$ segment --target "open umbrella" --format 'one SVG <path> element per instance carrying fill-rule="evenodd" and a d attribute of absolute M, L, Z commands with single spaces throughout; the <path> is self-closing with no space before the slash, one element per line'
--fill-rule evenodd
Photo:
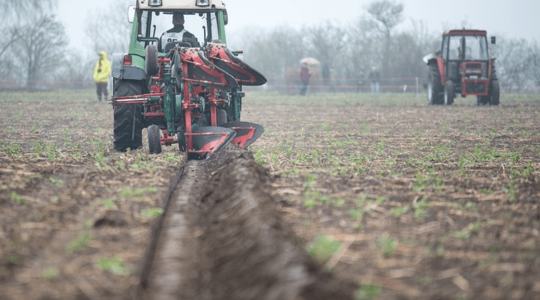
<path fill-rule="evenodd" d="M 300 60 L 300 64 L 304 64 L 305 63 L 309 65 L 317 65 L 321 63 L 317 60 L 318 59 L 307 57 L 309 58 L 304 58 Z"/>

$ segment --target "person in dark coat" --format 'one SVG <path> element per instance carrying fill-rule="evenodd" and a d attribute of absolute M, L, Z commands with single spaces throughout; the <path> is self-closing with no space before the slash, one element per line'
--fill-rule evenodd
<path fill-rule="evenodd" d="M 380 75 L 378 71 L 375 67 L 372 67 L 372 69 L 369 74 L 368 78 L 370 79 L 371 85 L 371 92 L 377 94 L 375 93 L 379 93 L 379 85 Z"/>
<path fill-rule="evenodd" d="M 303 62 L 300 74 L 301 87 L 300 91 L 300 95 L 305 96 L 307 93 L 309 82 L 309 81 L 311 74 L 309 73 L 308 64 Z"/>

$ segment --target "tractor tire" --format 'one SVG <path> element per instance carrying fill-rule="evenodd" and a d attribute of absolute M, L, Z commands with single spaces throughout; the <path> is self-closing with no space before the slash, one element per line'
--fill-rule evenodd
<path fill-rule="evenodd" d="M 182 127 L 177 128 L 177 137 L 178 141 L 179 149 L 181 152 L 185 152 L 187 147 L 187 143 L 185 133 L 185 129 L 182 125 Z"/>
<path fill-rule="evenodd" d="M 143 113 L 143 108 L 141 104 L 124 104 L 122 105 L 114 106 L 114 148 L 116 151 L 125 152 L 129 148 L 134 150 L 142 147 L 142 135 Z M 138 95 L 142 94 L 142 82 L 126 80 L 117 80 L 114 85 L 114 96 L 125 96 Z"/>
<path fill-rule="evenodd" d="M 455 93 L 454 86 L 453 82 L 451 80 L 447 80 L 444 86 L 444 104 L 447 105 L 452 105 L 454 101 L 455 97 Z"/>
<path fill-rule="evenodd" d="M 158 125 L 150 125 L 147 129 L 149 152 L 151 154 L 159 154 L 162 152 L 161 137 L 161 132 Z"/>
<path fill-rule="evenodd" d="M 149 45 L 146 47 L 145 62 L 145 69 L 147 76 L 154 76 L 158 75 L 159 70 L 158 59 L 158 51 L 156 46 L 154 45 Z"/>
<path fill-rule="evenodd" d="M 227 113 L 224 109 L 217 109 L 216 112 L 217 125 L 219 126 L 221 124 L 227 123 L 228 120 Z"/>
<path fill-rule="evenodd" d="M 431 64 L 429 67 L 428 82 L 427 86 L 428 100 L 429 105 L 438 105 L 443 104 L 444 99 L 442 95 L 443 87 L 441 83 L 441 79 L 438 67 L 436 64 Z"/>
<path fill-rule="evenodd" d="M 499 80 L 492 80 L 490 85 L 489 98 L 489 104 L 492 105 L 499 105 L 500 103 L 500 87 L 498 81 Z"/>
<path fill-rule="evenodd" d="M 479 106 L 487 104 L 488 100 L 488 96 L 477 96 L 477 105 Z"/>

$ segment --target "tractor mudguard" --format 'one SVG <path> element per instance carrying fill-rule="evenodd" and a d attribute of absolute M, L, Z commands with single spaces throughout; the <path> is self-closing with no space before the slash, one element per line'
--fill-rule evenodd
<path fill-rule="evenodd" d="M 264 127 L 258 124 L 247 122 L 229 122 L 222 124 L 220 126 L 236 131 L 236 136 L 232 139 L 231 143 L 240 147 L 247 147 L 255 141 L 262 135 L 264 131 Z"/>
<path fill-rule="evenodd" d="M 229 90 L 238 86 L 236 79 L 225 71 L 211 63 L 204 55 L 204 53 L 197 48 L 183 48 L 181 55 L 181 62 L 187 64 L 188 69 L 187 74 L 183 74 L 189 82 L 203 86 L 220 89 Z"/>
<path fill-rule="evenodd" d="M 236 79 L 240 85 L 253 86 L 257 86 L 264 85 L 268 80 L 260 73 L 241 60 L 234 56 L 229 49 L 227 49 L 225 44 L 215 43 L 208 43 L 207 48 L 207 54 L 212 63 L 229 74 L 236 78 Z"/>

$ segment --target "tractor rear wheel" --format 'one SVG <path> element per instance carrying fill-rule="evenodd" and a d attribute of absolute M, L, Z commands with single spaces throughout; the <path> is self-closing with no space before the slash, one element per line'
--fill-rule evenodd
<path fill-rule="evenodd" d="M 141 104 L 124 104 L 120 105 L 114 106 L 114 149 L 117 151 L 124 152 L 129 148 L 133 150 L 142 147 L 142 134 L 143 112 L 143 108 Z M 125 96 L 138 95 L 142 94 L 142 85 L 140 81 L 120 80 L 116 80 L 114 86 L 113 96 Z"/>
<path fill-rule="evenodd" d="M 216 112 L 217 125 L 219 126 L 220 124 L 227 123 L 228 120 L 227 116 L 227 112 L 223 109 L 217 109 Z"/>
<path fill-rule="evenodd" d="M 444 86 L 444 104 L 447 105 L 452 105 L 454 101 L 455 97 L 455 93 L 454 86 L 453 82 L 451 80 L 447 80 Z"/>
<path fill-rule="evenodd" d="M 159 154 L 162 152 L 161 137 L 159 126 L 155 125 L 150 125 L 147 129 L 148 140 L 149 148 L 149 153 L 152 154 Z"/>
<path fill-rule="evenodd" d="M 492 105 L 499 105 L 500 101 L 500 87 L 498 81 L 499 80 L 493 80 L 490 85 L 489 100 L 489 104 Z"/>
<path fill-rule="evenodd" d="M 443 104 L 443 98 L 441 95 L 443 88 L 441 83 L 441 79 L 438 67 L 436 64 L 432 64 L 429 66 L 428 83 L 427 89 L 428 97 L 428 103 L 432 105 L 439 104 Z"/>

